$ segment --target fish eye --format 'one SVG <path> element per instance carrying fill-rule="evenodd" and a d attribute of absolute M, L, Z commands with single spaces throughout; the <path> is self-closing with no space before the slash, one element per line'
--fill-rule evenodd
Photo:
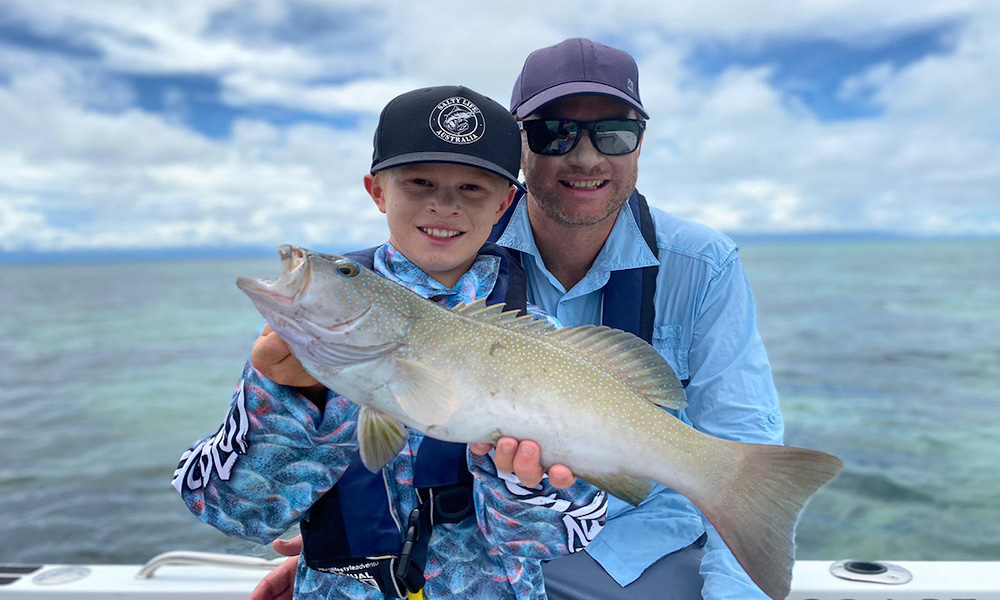
<path fill-rule="evenodd" d="M 356 263 L 348 261 L 343 261 L 336 265 L 336 270 L 339 275 L 346 277 L 354 277 L 358 275 L 360 271 L 360 269 Z"/>

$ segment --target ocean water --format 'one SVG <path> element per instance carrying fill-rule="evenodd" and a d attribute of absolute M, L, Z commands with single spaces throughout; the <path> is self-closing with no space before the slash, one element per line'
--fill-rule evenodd
<path fill-rule="evenodd" d="M 998 239 L 973 241 L 812 242 L 743 245 L 741 253 L 757 298 L 760 330 L 767 345 L 786 420 L 787 442 L 836 454 L 846 462 L 845 472 L 813 498 L 800 521 L 797 538 L 799 559 L 1000 560 L 1000 279 Z M 278 260 L 224 260 L 1 267 L 0 283 L 0 562 L 138 563 L 166 550 L 185 549 L 271 555 L 268 548 L 226 537 L 191 517 L 169 484 L 181 451 L 219 425 L 262 319 L 233 283 L 237 275 L 273 276 Z"/>

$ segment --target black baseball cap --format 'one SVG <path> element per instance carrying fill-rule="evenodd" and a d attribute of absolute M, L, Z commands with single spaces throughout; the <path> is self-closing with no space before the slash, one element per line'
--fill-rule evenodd
<path fill-rule="evenodd" d="M 383 109 L 374 136 L 374 148 L 371 173 L 399 166 L 417 163 L 453 163 L 477 167 L 498 175 L 520 188 L 516 175 L 520 167 L 521 145 L 520 133 L 515 119 L 503 106 L 491 99 L 463 86 L 439 86 L 420 89 L 405 93 L 391 100 Z"/>
<path fill-rule="evenodd" d="M 645 120 L 649 118 L 641 103 L 638 84 L 638 68 L 633 58 L 627 52 L 583 38 L 572 38 L 551 46 L 534 51 L 527 58 L 513 88 L 510 109 L 517 117 L 523 119 L 550 102 L 565 97 L 586 94 L 595 94 L 613 97 L 625 102 L 635 109 Z"/>

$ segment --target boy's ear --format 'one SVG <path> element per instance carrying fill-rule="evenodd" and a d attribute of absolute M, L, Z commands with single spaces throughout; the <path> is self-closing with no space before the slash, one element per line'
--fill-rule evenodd
<path fill-rule="evenodd" d="M 509 189 L 507 194 L 500 206 L 498 211 L 495 216 L 494 224 L 496 224 L 512 203 L 517 191 L 516 187 L 512 185 Z"/>
<path fill-rule="evenodd" d="M 364 185 L 366 190 L 369 194 L 378 208 L 383 214 L 386 212 L 385 207 L 384 189 L 382 187 L 379 178 L 371 174 L 364 175 Z"/>

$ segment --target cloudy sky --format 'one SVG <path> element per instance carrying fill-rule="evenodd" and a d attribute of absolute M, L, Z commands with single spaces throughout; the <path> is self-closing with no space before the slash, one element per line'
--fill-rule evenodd
<path fill-rule="evenodd" d="M 537 48 L 579 35 L 627 49 L 639 63 L 641 95 L 651 117 L 640 163 L 639 187 L 657 207 L 732 232 L 798 233 L 875 231 L 922 235 L 999 235 L 1000 217 L 1000 2 L 908 0 L 687 0 L 635 2 L 563 0 L 458 4 L 387 0 L 255 0 L 0 0 L 0 252 L 144 249 L 213 246 L 269 247 L 282 243 L 352 247 L 385 239 L 384 223 L 360 184 L 370 164 L 372 134 L 381 105 L 397 94 L 419 86 L 462 83 L 505 103 L 525 55 Z"/>

